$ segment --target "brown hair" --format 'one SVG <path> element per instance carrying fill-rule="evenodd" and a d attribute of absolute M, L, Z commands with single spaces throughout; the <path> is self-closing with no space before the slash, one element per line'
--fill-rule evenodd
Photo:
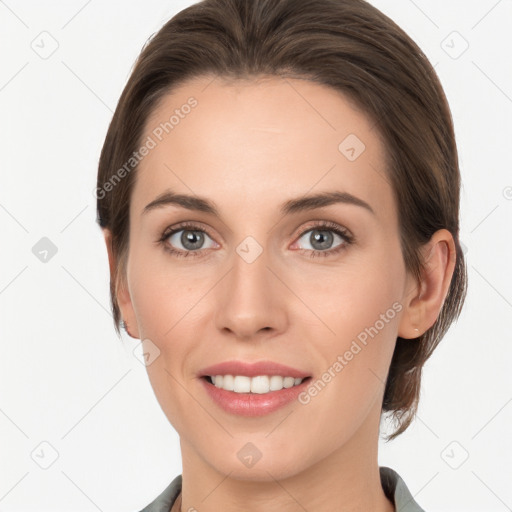
<path fill-rule="evenodd" d="M 329 86 L 341 92 L 363 110 L 377 126 L 387 148 L 387 172 L 398 208 L 402 251 L 406 269 L 419 281 L 424 268 L 420 249 L 437 230 L 444 228 L 451 232 L 456 246 L 456 264 L 447 296 L 435 324 L 422 335 L 412 340 L 398 338 L 389 371 L 381 411 L 389 412 L 399 427 L 386 440 L 394 439 L 408 427 L 417 411 L 422 367 L 462 309 L 467 289 L 466 267 L 459 240 L 459 209 L 460 175 L 452 118 L 446 98 L 436 73 L 424 54 L 405 32 L 376 8 L 362 0 L 204 0 L 181 11 L 165 24 L 144 46 L 121 96 L 108 130 L 100 158 L 96 193 L 99 226 L 110 229 L 116 267 L 110 283 L 111 303 L 115 327 L 119 335 L 120 313 L 116 297 L 119 281 L 124 276 L 129 234 L 129 207 L 137 163 L 132 157 L 140 146 L 146 121 L 162 97 L 189 79 L 209 75 L 230 79 L 255 78 L 266 75 L 307 79 Z"/>

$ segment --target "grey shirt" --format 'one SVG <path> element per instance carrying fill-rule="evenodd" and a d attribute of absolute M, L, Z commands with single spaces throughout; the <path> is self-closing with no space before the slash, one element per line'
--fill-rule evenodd
<path fill-rule="evenodd" d="M 416 502 L 412 496 L 405 483 L 396 471 L 388 467 L 379 467 L 382 486 L 387 497 L 394 503 L 396 512 L 426 512 Z M 182 475 L 178 475 L 160 495 L 140 512 L 169 512 L 175 501 L 181 491 L 182 479 Z"/>

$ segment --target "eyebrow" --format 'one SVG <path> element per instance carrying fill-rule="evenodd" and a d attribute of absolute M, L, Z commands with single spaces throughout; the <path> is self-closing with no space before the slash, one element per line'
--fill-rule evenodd
<path fill-rule="evenodd" d="M 363 200 L 349 193 L 345 192 L 333 191 L 335 192 L 324 192 L 292 199 L 289 200 L 282 204 L 280 211 L 282 215 L 289 215 L 295 213 L 317 209 L 339 203 L 353 205 L 361 207 L 365 209 L 374 215 L 375 213 L 371 206 Z M 142 215 L 152 210 L 163 207 L 167 205 L 177 205 L 189 210 L 199 211 L 220 217 L 219 211 L 214 202 L 202 197 L 175 193 L 171 190 L 168 190 L 158 196 L 146 206 L 142 212 Z"/>

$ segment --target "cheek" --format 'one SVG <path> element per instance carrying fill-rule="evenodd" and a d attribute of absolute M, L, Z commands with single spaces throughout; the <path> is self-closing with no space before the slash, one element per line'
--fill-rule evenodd
<path fill-rule="evenodd" d="M 129 273 L 130 293 L 132 304 L 139 328 L 141 336 L 147 337 L 156 341 L 172 336 L 173 327 L 181 320 L 200 298 L 200 293 L 178 266 L 170 264 L 162 250 L 146 250 L 142 248 L 130 254 Z"/>
<path fill-rule="evenodd" d="M 316 385 L 309 390 L 314 396 L 308 394 L 303 397 L 305 403 L 310 403 L 311 418 L 318 418 L 325 414 L 325 421 L 332 420 L 332 433 L 335 439 L 339 429 L 348 429 L 345 434 L 361 423 L 384 389 L 385 381 L 395 344 L 402 305 L 399 301 L 401 281 L 400 272 L 400 260 L 381 255 L 374 259 L 366 258 L 335 273 L 331 273 L 331 278 L 318 281 L 324 283 L 321 287 L 314 286 L 314 282 L 303 282 L 303 290 L 309 290 L 312 308 L 316 308 L 323 323 L 309 334 L 315 341 L 315 349 L 323 366 Z M 349 421 L 347 417 L 347 411 L 351 411 Z"/>
<path fill-rule="evenodd" d="M 300 282 L 296 282 L 296 289 L 308 307 L 322 322 L 322 335 L 316 333 L 315 338 L 327 352 L 343 350 L 351 341 L 359 336 L 364 339 L 366 332 L 376 325 L 380 338 L 390 336 L 397 328 L 399 312 L 402 308 L 398 301 L 402 284 L 400 261 L 385 254 L 376 254 L 369 257 L 365 255 L 347 262 L 338 268 L 325 268 L 320 271 L 303 273 Z"/>
<path fill-rule="evenodd" d="M 389 267 L 389 272 L 383 272 L 380 265 L 365 265 L 365 271 L 345 272 L 326 284 L 312 296 L 317 305 L 319 315 L 325 325 L 318 326 L 309 334 L 315 341 L 315 351 L 323 368 L 319 368 L 320 372 L 302 397 L 302 401 L 308 413 L 313 431 L 321 423 L 318 434 L 332 440 L 347 439 L 365 420 L 370 410 L 381 409 L 377 403 L 383 390 L 396 339 L 400 314 L 402 306 L 398 300 L 399 280 L 393 268 Z M 329 425 L 328 432 L 325 431 L 325 425 Z M 328 325 L 330 332 L 324 328 Z"/>

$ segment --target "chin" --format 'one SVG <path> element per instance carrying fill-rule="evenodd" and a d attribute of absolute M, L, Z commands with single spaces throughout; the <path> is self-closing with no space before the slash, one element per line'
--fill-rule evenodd
<path fill-rule="evenodd" d="M 289 459 L 282 458 L 283 450 L 270 448 L 266 449 L 270 456 L 265 457 L 265 451 L 261 450 L 259 459 L 257 449 L 243 444 L 241 449 L 237 449 L 232 458 L 226 458 L 225 455 L 214 455 L 210 460 L 211 465 L 218 472 L 236 480 L 258 482 L 271 482 L 277 480 L 282 480 L 292 477 L 304 469 L 302 466 L 305 461 L 303 455 L 298 450 L 296 454 L 290 453 L 288 449 Z"/>

